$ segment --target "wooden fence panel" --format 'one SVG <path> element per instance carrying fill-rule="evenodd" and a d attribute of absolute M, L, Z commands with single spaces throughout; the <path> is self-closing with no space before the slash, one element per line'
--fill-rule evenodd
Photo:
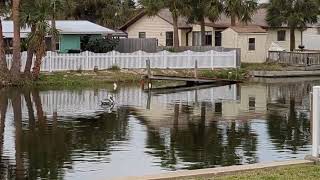
<path fill-rule="evenodd" d="M 116 51 L 123 53 L 132 53 L 138 51 L 143 51 L 151 53 L 153 53 L 157 52 L 157 46 L 158 44 L 157 39 L 153 38 L 128 38 L 126 39 L 120 39 L 119 42 L 118 46 L 116 47 Z"/>
<path fill-rule="evenodd" d="M 268 56 L 268 62 L 275 62 L 283 64 L 298 66 L 303 66 L 320 65 L 320 53 L 318 52 L 296 52 L 276 51 L 269 51 Z"/>

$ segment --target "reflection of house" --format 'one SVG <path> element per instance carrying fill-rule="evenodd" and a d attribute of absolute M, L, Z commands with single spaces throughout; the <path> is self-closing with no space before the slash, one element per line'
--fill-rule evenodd
<path fill-rule="evenodd" d="M 267 109 L 267 105 L 268 91 L 266 86 L 262 85 L 255 85 L 252 84 L 248 85 L 241 85 L 241 98 L 240 102 L 230 101 L 224 102 L 222 105 L 222 115 L 226 118 L 235 118 L 244 119 L 246 118 L 246 114 L 250 114 L 251 115 L 256 114 L 257 116 L 266 114 Z"/>
<path fill-rule="evenodd" d="M 244 62 L 264 62 L 268 50 L 273 42 L 279 45 L 284 49 L 289 50 L 290 44 L 290 31 L 288 27 L 284 26 L 280 28 L 270 28 L 265 20 L 267 12 L 265 8 L 261 8 L 253 15 L 252 19 L 253 21 L 243 28 L 243 31 L 252 31 L 240 40 L 234 42 L 240 44 L 237 46 L 228 46 L 231 44 L 224 44 L 226 38 L 230 39 L 229 34 L 222 32 L 230 27 L 230 19 L 223 14 L 217 22 L 213 23 L 207 19 L 205 28 L 206 34 L 206 46 L 217 46 L 240 47 L 243 53 L 249 53 L 241 59 Z M 150 17 L 144 12 L 140 13 L 121 27 L 122 30 L 127 32 L 129 38 L 157 38 L 159 46 L 173 46 L 173 20 L 170 11 L 167 9 L 163 9 L 155 16 Z M 186 17 L 179 17 L 178 22 L 180 46 L 200 46 L 201 44 L 200 25 L 197 23 L 193 24 L 189 24 Z M 301 43 L 301 34 L 297 29 L 296 34 L 296 49 Z M 256 32 L 253 32 L 251 26 L 255 26 L 260 31 Z M 248 52 L 249 45 L 251 47 L 256 46 L 257 48 Z M 313 26 L 307 29 L 314 29 L 317 28 Z M 264 35 L 260 34 L 264 32 Z M 260 41 L 262 37 L 263 41 Z"/>
<path fill-rule="evenodd" d="M 71 50 L 75 50 L 77 51 L 81 50 L 81 40 L 87 37 L 99 37 L 106 36 L 110 34 L 114 33 L 114 31 L 96 24 L 92 23 L 88 21 L 72 20 L 65 20 L 67 21 L 57 20 L 56 23 L 56 27 L 58 30 L 60 35 L 57 44 L 57 49 L 61 52 L 67 52 Z M 13 21 L 3 21 L 3 35 L 6 40 L 8 47 L 12 47 L 13 29 Z M 31 31 L 29 27 L 21 29 L 21 39 L 25 39 Z M 50 42 L 50 38 L 47 38 L 47 46 L 49 49 L 51 45 Z"/>

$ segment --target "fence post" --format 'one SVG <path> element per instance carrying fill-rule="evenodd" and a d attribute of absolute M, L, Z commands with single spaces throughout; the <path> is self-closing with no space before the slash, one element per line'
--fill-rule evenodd
<path fill-rule="evenodd" d="M 89 51 L 86 51 L 85 54 L 85 59 L 84 57 L 85 61 L 85 70 L 90 70 L 89 67 Z"/>
<path fill-rule="evenodd" d="M 198 79 L 198 60 L 195 60 L 194 74 L 195 79 Z"/>
<path fill-rule="evenodd" d="M 48 57 L 50 57 L 46 60 L 50 61 L 48 62 L 49 64 L 49 72 L 51 73 L 53 68 L 52 67 L 52 53 L 50 50 L 48 53 Z M 46 59 L 46 57 L 44 58 Z"/>
<path fill-rule="evenodd" d="M 212 50 L 210 51 L 211 59 L 211 69 L 214 70 L 214 62 L 213 64 L 214 58 L 214 50 Z"/>
<path fill-rule="evenodd" d="M 315 157 L 319 157 L 319 151 L 320 129 L 319 127 L 320 123 L 320 86 L 317 86 L 313 87 L 313 98 L 312 109 L 312 156 Z"/>

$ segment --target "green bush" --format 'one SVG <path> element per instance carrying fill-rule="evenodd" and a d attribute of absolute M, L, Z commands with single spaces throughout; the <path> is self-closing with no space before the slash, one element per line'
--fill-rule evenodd
<path fill-rule="evenodd" d="M 99 38 L 90 38 L 90 39 L 85 47 L 86 52 L 87 51 L 90 51 L 96 53 L 104 53 L 109 52 L 114 50 L 118 44 L 119 41 L 114 39 L 106 38 L 107 39 Z"/>

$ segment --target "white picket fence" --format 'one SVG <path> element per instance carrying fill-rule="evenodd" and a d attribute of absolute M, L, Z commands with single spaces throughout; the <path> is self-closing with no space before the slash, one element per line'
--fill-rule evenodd
<path fill-rule="evenodd" d="M 77 54 L 67 54 L 51 52 L 47 52 L 47 54 L 43 59 L 41 70 L 47 72 L 77 70 L 92 70 L 96 67 L 100 70 L 108 69 L 113 66 L 117 66 L 122 69 L 141 69 L 146 68 L 146 60 L 149 59 L 151 63 L 151 68 L 164 69 L 190 69 L 195 67 L 195 61 L 198 61 L 198 68 L 236 68 L 237 66 L 236 51 L 222 52 L 221 53 L 213 50 L 205 52 L 199 52 L 187 51 L 179 53 L 172 53 L 167 51 L 163 51 L 156 53 L 147 53 L 142 51 L 138 51 L 133 53 L 121 53 L 114 51 L 106 53 L 93 53 L 88 51 Z M 22 63 L 21 70 L 23 71 L 26 62 L 27 54 L 28 53 L 24 52 L 21 55 Z M 7 55 L 8 66 L 11 67 L 12 55 Z"/>

